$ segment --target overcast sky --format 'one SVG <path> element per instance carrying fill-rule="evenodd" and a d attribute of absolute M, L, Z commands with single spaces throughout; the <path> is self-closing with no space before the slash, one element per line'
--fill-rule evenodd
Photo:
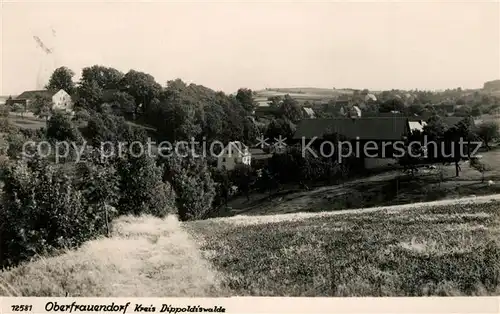
<path fill-rule="evenodd" d="M 114 67 L 124 72 L 133 69 L 151 73 L 162 86 L 168 80 L 177 78 L 227 92 L 233 92 L 240 87 L 259 89 L 267 87 L 304 87 L 390 89 L 394 88 L 411 89 L 478 88 L 486 81 L 500 78 L 500 9 L 499 2 L 398 2 L 281 2 L 203 1 L 183 3 L 177 2 L 139 2 L 130 3 L 106 2 L 9 2 L 3 1 L 1 15 L 2 33 L 0 95 L 17 94 L 25 90 L 36 89 L 38 77 L 48 76 L 55 66 L 67 66 L 77 73 L 77 80 L 82 67 L 97 64 Z M 38 36 L 54 53 L 47 56 L 37 45 L 32 36 Z"/>

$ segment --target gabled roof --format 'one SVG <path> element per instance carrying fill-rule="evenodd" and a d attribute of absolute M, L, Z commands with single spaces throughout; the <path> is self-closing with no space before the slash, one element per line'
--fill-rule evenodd
<path fill-rule="evenodd" d="M 373 94 L 367 94 L 365 97 L 365 101 L 369 101 L 369 100 L 373 101 L 377 101 L 377 99 L 375 95 Z"/>
<path fill-rule="evenodd" d="M 300 121 L 295 132 L 294 139 L 303 139 L 301 138 L 311 139 L 315 137 L 322 138 L 326 132 L 334 132 L 342 135 L 350 139 L 356 139 L 357 136 L 362 140 L 400 140 L 408 130 L 407 125 L 408 119 L 404 117 L 392 117 L 388 118 L 380 117 L 362 117 L 353 119 L 349 118 L 317 119 L 305 119 Z"/>
<path fill-rule="evenodd" d="M 362 113 L 361 109 L 357 106 L 353 106 L 354 111 L 355 111 L 357 116 L 360 117 L 361 117 Z"/>
<path fill-rule="evenodd" d="M 314 118 L 315 117 L 315 113 L 312 108 L 307 107 L 303 107 L 303 109 L 307 115 L 311 118 Z"/>
<path fill-rule="evenodd" d="M 51 90 L 33 90 L 31 91 L 26 91 L 22 93 L 15 98 L 15 100 L 28 99 L 34 99 L 37 95 L 51 97 L 59 91 L 58 89 L 57 91 Z"/>
<path fill-rule="evenodd" d="M 234 142 L 229 142 L 227 146 L 223 149 L 224 154 L 235 155 L 241 155 L 247 153 L 248 153 L 248 147 L 244 144 L 238 141 L 232 141 Z"/>

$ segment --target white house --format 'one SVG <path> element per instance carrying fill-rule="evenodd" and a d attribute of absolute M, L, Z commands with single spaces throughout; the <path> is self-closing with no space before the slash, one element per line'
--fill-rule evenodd
<path fill-rule="evenodd" d="M 73 112 L 73 102 L 71 96 L 67 92 L 62 89 L 58 91 L 41 90 L 27 91 L 22 93 L 18 96 L 16 98 L 12 99 L 12 103 L 24 105 L 27 111 L 29 107 L 29 103 L 34 101 L 37 96 L 49 98 L 52 100 L 52 110 L 63 110 L 69 112 Z"/>
<path fill-rule="evenodd" d="M 55 110 L 63 110 L 68 112 L 72 112 L 73 110 L 73 104 L 71 96 L 64 90 L 62 89 L 52 95 L 52 102 L 53 104 L 52 109 Z"/>
<path fill-rule="evenodd" d="M 217 167 L 219 169 L 233 170 L 237 164 L 242 164 L 251 165 L 251 155 L 247 146 L 242 143 L 238 141 L 233 141 L 235 142 L 230 142 L 218 156 Z"/>

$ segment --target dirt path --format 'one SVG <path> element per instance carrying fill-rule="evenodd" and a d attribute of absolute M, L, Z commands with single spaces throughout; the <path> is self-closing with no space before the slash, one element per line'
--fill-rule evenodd
<path fill-rule="evenodd" d="M 0 295 L 15 296 L 46 296 L 63 297 L 67 294 L 74 297 L 197 297 L 220 296 L 219 282 L 220 274 L 202 257 L 201 252 L 193 240 L 175 217 L 171 216 L 164 219 L 145 217 L 136 218 L 122 217 L 116 223 L 112 237 L 88 242 L 81 248 L 55 257 L 43 258 L 0 274 Z"/>
<path fill-rule="evenodd" d="M 268 223 L 290 221 L 295 221 L 310 218 L 324 217 L 336 215 L 367 213 L 379 211 L 398 211 L 443 205 L 474 203 L 487 203 L 491 201 L 500 201 L 500 194 L 494 194 L 485 196 L 443 200 L 428 202 L 414 203 L 410 204 L 389 206 L 366 208 L 342 210 L 330 212 L 306 213 L 279 214 L 275 215 L 255 216 L 246 216 L 242 215 L 226 218 L 216 218 L 215 220 L 241 225 L 247 225 Z"/>

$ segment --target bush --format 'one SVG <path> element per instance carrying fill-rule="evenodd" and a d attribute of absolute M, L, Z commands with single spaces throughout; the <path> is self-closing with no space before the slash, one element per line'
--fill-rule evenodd
<path fill-rule="evenodd" d="M 81 109 L 77 111 L 76 110 L 74 118 L 75 121 L 84 122 L 88 122 L 90 118 L 91 117 L 89 112 L 85 109 Z"/>
<path fill-rule="evenodd" d="M 162 160 L 165 168 L 164 176 L 164 180 L 172 185 L 176 195 L 176 203 L 179 217 L 182 221 L 200 219 L 207 217 L 212 209 L 213 201 L 216 193 L 215 189 L 215 185 L 205 160 L 201 158 L 196 158 L 190 155 L 186 157 L 182 157 L 176 155 L 167 157 Z"/>
<path fill-rule="evenodd" d="M 85 201 L 81 192 L 76 189 L 69 177 L 49 165 L 44 160 L 36 159 L 28 161 L 18 161 L 7 169 L 4 176 L 3 201 L 0 211 L 0 259 L 2 267 L 14 265 L 21 261 L 28 259 L 38 254 L 51 252 L 58 249 L 75 247 L 92 238 L 105 233 L 105 223 L 103 215 Z"/>
<path fill-rule="evenodd" d="M 136 215 L 145 214 L 150 214 L 159 217 L 163 217 L 167 214 L 172 212 L 174 207 L 175 195 L 172 188 L 169 183 L 162 182 L 163 169 L 155 164 L 155 160 L 152 157 L 145 155 L 138 157 L 132 157 L 130 155 L 117 161 L 117 167 L 119 178 L 120 197 L 118 205 L 120 214 L 132 214 Z"/>
<path fill-rule="evenodd" d="M 7 146 L 7 156 L 12 159 L 16 159 L 20 158 L 23 151 L 23 146 L 26 140 L 26 139 L 23 134 L 19 133 L 14 133 L 12 132 L 7 134 L 6 138 Z"/>
<path fill-rule="evenodd" d="M 82 139 L 81 135 L 77 128 L 72 124 L 70 117 L 65 114 L 60 112 L 56 112 L 49 120 L 47 124 L 47 138 L 57 141 L 67 141 L 79 143 Z"/>
<path fill-rule="evenodd" d="M 7 118 L 0 118 L 0 132 L 5 133 L 13 133 L 17 132 L 18 128 Z"/>

